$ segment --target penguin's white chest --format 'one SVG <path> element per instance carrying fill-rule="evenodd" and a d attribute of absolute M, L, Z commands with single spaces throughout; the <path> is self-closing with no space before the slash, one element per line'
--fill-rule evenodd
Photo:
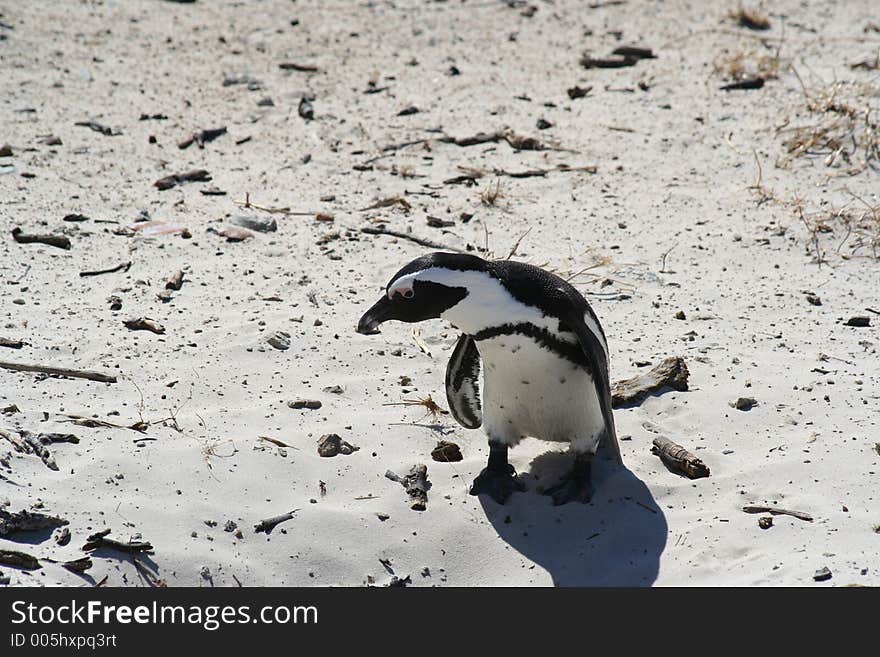
<path fill-rule="evenodd" d="M 483 398 L 484 427 L 490 438 L 513 445 L 526 436 L 552 441 L 571 442 L 575 451 L 595 453 L 604 425 L 603 419 L 593 380 L 586 369 L 538 345 L 531 337 L 516 334 L 499 336 L 479 341 L 477 345 L 484 365 Z"/>

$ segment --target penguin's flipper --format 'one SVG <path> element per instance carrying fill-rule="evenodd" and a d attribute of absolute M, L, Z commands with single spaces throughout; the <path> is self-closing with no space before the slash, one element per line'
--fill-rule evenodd
<path fill-rule="evenodd" d="M 591 309 L 587 309 L 584 314 L 572 313 L 567 323 L 576 335 L 589 364 L 604 421 L 604 435 L 602 444 L 606 445 L 613 455 L 617 463 L 622 465 L 623 463 L 614 423 L 606 342 L 596 318 Z"/>
<path fill-rule="evenodd" d="M 448 363 L 446 374 L 446 391 L 451 413 L 462 426 L 471 429 L 479 428 L 482 424 L 482 412 L 479 387 L 480 363 L 480 356 L 473 338 L 466 334 L 461 334 Z"/>

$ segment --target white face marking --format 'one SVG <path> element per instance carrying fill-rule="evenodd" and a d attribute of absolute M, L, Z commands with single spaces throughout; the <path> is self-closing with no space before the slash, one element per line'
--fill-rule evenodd
<path fill-rule="evenodd" d="M 441 317 L 468 334 L 474 334 L 484 329 L 506 323 L 530 323 L 558 335 L 558 319 L 551 317 L 546 317 L 539 309 L 525 305 L 516 300 L 498 280 L 486 272 L 469 270 L 461 271 L 436 266 L 397 278 L 388 288 L 389 299 L 394 293 L 411 290 L 415 280 L 438 283 L 451 287 L 464 287 L 468 292 L 468 296 L 451 308 L 442 313 Z M 577 341 L 573 335 L 560 335 L 562 339 L 572 342 Z"/>

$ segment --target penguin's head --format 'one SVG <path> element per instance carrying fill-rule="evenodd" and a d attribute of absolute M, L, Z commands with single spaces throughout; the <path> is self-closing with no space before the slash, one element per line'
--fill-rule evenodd
<path fill-rule="evenodd" d="M 378 332 L 378 328 L 384 321 L 395 320 L 412 323 L 438 318 L 469 295 L 468 287 L 455 283 L 461 283 L 460 273 L 471 271 L 485 271 L 488 265 L 485 260 L 471 255 L 436 252 L 417 258 L 398 271 L 388 283 L 385 294 L 362 316 L 358 324 L 357 331 L 363 334 L 373 334 Z"/>

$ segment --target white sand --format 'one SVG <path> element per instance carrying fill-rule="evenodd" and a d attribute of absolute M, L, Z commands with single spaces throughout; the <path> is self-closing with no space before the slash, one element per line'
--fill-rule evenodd
<path fill-rule="evenodd" d="M 541 3 L 531 19 L 499 2 L 294 3 L 284 0 L 180 4 L 147 0 L 65 2 L 0 4 L 0 68 L 0 144 L 12 145 L 14 172 L 0 177 L 0 335 L 28 342 L 21 350 L 0 348 L 0 360 L 100 370 L 120 376 L 116 385 L 0 371 L 0 408 L 15 403 L 22 412 L 0 417 L 3 428 L 75 432 L 82 442 L 53 446 L 58 473 L 1 440 L 0 497 L 14 511 L 36 505 L 70 520 L 71 544 L 58 548 L 46 532 L 0 540 L 0 546 L 60 560 L 77 558 L 87 535 L 110 526 L 119 540 L 139 533 L 156 547 L 145 563 L 170 585 L 384 585 L 392 579 L 379 560 L 416 585 L 814 585 L 813 572 L 826 565 L 834 577 L 820 585 L 880 584 L 878 409 L 877 335 L 880 276 L 867 248 L 846 259 L 834 252 L 845 231 L 821 235 L 829 263 L 817 267 L 802 224 L 786 205 L 756 202 L 754 148 L 763 165 L 763 184 L 780 198 L 859 206 L 842 186 L 877 206 L 877 173 L 829 178 L 822 157 L 797 159 L 787 170 L 773 165 L 786 152 L 776 127 L 809 122 L 799 81 L 786 69 L 759 91 L 723 92 L 712 62 L 738 51 L 774 55 L 786 16 L 782 52 L 811 87 L 836 79 L 877 83 L 878 71 L 850 71 L 848 64 L 878 52 L 875 2 L 773 2 L 768 33 L 737 28 L 722 6 L 696 10 L 697 2 L 635 2 L 592 9 L 582 2 Z M 373 216 L 387 219 L 389 227 L 459 247 L 485 244 L 502 258 L 528 227 L 516 257 L 568 274 L 605 262 L 575 280 L 584 293 L 627 293 L 628 300 L 591 299 L 609 338 L 615 380 L 674 354 L 687 358 L 692 391 L 667 393 L 615 414 L 627 471 L 599 466 L 593 504 L 555 507 L 535 490 L 540 473 L 549 484 L 567 463 L 558 446 L 526 440 L 511 456 L 531 488 L 502 507 L 467 495 L 467 485 L 486 463 L 485 436 L 444 418 L 439 431 L 415 408 L 382 405 L 429 394 L 444 406 L 443 374 L 456 334 L 439 321 L 420 326 L 433 356 L 421 353 L 404 325 L 388 324 L 378 336 L 358 336 L 353 327 L 396 269 L 427 250 L 414 244 L 356 232 Z M 460 137 L 505 126 L 574 151 L 515 151 L 505 143 L 462 148 L 449 144 L 409 147 L 374 162 L 372 171 L 352 170 L 389 144 L 431 137 L 430 127 Z M 234 206 L 248 191 L 254 203 L 336 215 L 332 226 L 305 216 L 276 215 L 279 232 L 232 244 L 211 232 L 230 214 L 270 215 Z M 475 187 L 441 184 L 463 166 L 517 170 L 561 164 L 598 166 L 598 172 L 502 180 L 504 195 L 492 209 L 479 201 L 492 176 Z M 671 473 L 651 453 L 646 421 L 695 452 L 712 468 L 711 478 L 691 481 Z M 622 70 L 584 70 L 577 61 L 585 49 L 597 57 L 631 44 L 652 47 L 659 57 Z M 410 511 L 403 489 L 383 476 L 426 462 L 432 487 L 427 512 Z M 186 225 L 193 238 L 115 236 L 107 219 L 126 226 L 145 210 L 152 219 Z M 104 551 L 88 574 L 111 585 L 146 585 L 129 560 Z M 84 579 L 46 561 L 33 574 L 0 565 L 15 585 L 82 585 Z M 143 436 L 131 430 L 75 427 L 61 421 L 64 411 L 122 423 L 177 417 L 151 426 Z M 768 531 L 740 508 L 750 502 L 809 512 L 814 523 L 779 515 Z M 67 232 L 72 250 L 12 242 L 13 226 L 32 232 Z M 318 457 L 316 439 L 332 431 L 361 448 L 351 456 Z M 208 169 L 214 180 L 158 191 L 155 179 L 194 168 Z M 434 463 L 429 453 L 440 437 L 462 445 L 463 463 Z M 201 149 L 175 146 L 193 131 L 222 126 L 229 132 Z M 166 335 L 128 331 L 120 321 L 131 314 L 163 323 Z M 184 267 L 186 282 L 167 304 L 156 298 L 168 273 Z M 299 508 L 268 537 L 252 532 L 256 521 Z M 134 263 L 129 271 L 81 279 L 77 272 L 115 265 L 123 259 Z M 222 85 L 224 77 L 245 74 L 262 81 L 262 90 Z M 296 111 L 304 91 L 314 95 L 315 120 L 306 123 Z M 264 339 L 277 329 L 291 333 L 291 349 L 276 351 Z M 357 209 L 402 194 L 413 208 Z M 122 133 L 108 137 L 73 123 L 96 119 Z M 322 400 L 321 410 L 291 410 L 286 402 L 301 398 Z M 281 61 L 317 65 L 319 73 L 282 71 Z M 427 214 L 457 222 L 448 232 L 426 226 Z M 760 403 L 747 413 L 727 405 L 743 395 Z M 872 315 L 871 328 L 843 326 L 853 315 Z M 566 88 L 593 86 L 587 98 L 569 100 Z M 270 435 L 292 446 L 282 453 L 260 437 Z M 75 225 L 60 219 L 81 212 L 92 219 Z M 229 192 L 225 197 L 200 194 L 210 184 Z M 60 147 L 39 143 L 49 132 L 62 138 Z M 166 121 L 137 121 L 141 113 L 168 115 Z M 321 247 L 318 238 L 332 230 L 342 237 Z M 123 311 L 109 311 L 111 293 L 123 299 Z M 230 519 L 244 532 L 241 539 L 223 529 Z M 806 291 L 820 295 L 823 306 L 807 304 Z M 364 95 L 371 79 L 387 91 Z M 395 116 L 413 104 L 420 114 Z"/>

